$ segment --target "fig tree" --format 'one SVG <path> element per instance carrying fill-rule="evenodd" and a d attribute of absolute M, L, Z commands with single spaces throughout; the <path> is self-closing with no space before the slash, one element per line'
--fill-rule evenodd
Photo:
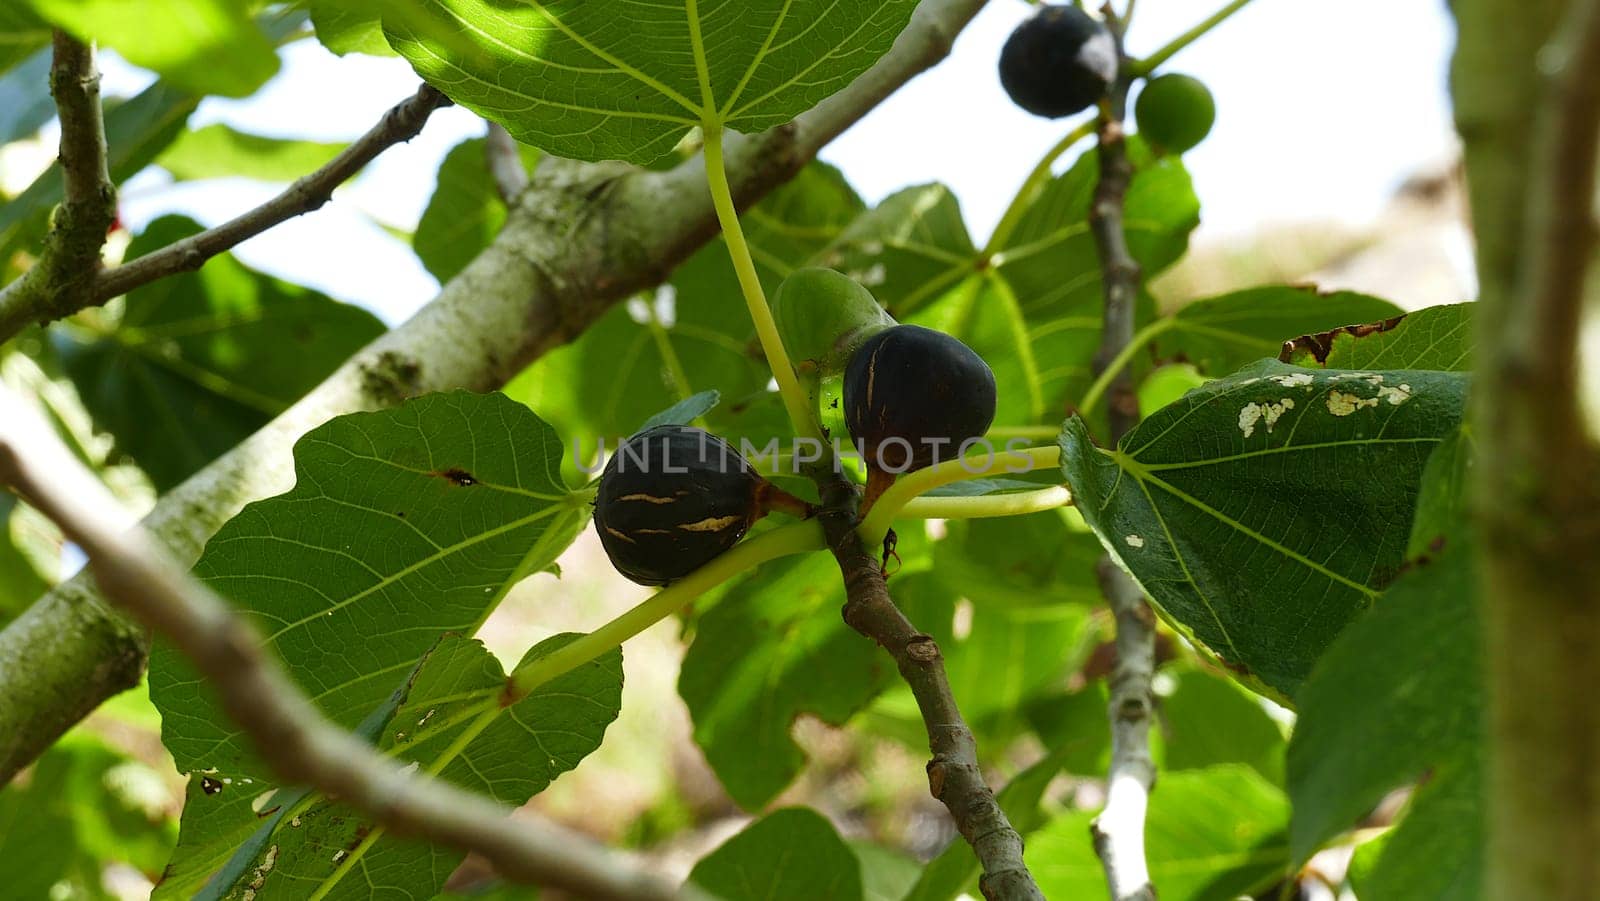
<path fill-rule="evenodd" d="M 594 506 L 594 523 L 605 551 L 620 574 L 642 585 L 663 585 L 687 575 L 731 548 L 762 515 L 777 507 L 799 513 L 807 510 L 804 502 L 765 481 L 731 445 L 703 429 L 665 424 L 641 432 L 622 443 L 603 469 Z"/>
<path fill-rule="evenodd" d="M 1042 5 L 1038 11 L 1015 29 L 1002 48 L 999 65 L 1000 81 L 1013 102 L 1029 113 L 1048 118 L 1058 118 L 1076 113 L 1098 102 L 1118 75 L 1117 44 L 1106 27 L 1073 5 Z"/>

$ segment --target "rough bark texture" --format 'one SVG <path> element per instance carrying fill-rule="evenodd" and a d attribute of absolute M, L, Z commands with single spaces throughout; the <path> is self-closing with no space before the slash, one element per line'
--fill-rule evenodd
<path fill-rule="evenodd" d="M 934 638 L 918 630 L 897 607 L 890 596 L 880 563 L 864 544 L 857 528 L 857 489 L 831 469 L 817 478 L 822 492 L 823 510 L 819 517 L 829 546 L 842 571 L 847 599 L 842 612 L 846 624 L 887 650 L 914 695 L 927 730 L 932 758 L 927 765 L 930 793 L 946 806 L 962 836 L 973 849 L 983 869 L 979 887 L 989 901 L 1044 901 L 1024 862 L 1022 838 L 1009 821 L 986 782 L 978 762 L 975 737 L 963 719 L 948 682 L 941 652 Z"/>
<path fill-rule="evenodd" d="M 656 284 L 716 233 L 716 220 L 699 157 L 668 172 L 648 172 L 617 164 L 580 164 L 548 159 L 513 208 L 498 238 L 413 319 L 367 346 L 280 418 L 164 496 L 143 524 L 179 563 L 192 565 L 208 537 L 247 502 L 284 491 L 293 483 L 289 448 L 301 434 L 338 414 L 393 405 L 411 395 L 455 388 L 494 389 L 551 348 L 569 341 L 623 297 Z M 99 600 L 89 582 L 80 576 L 48 594 L 0 634 L 0 764 L 1 784 L 107 697 L 136 684 L 147 649 L 140 629 Z M 916 74 L 942 60 L 959 32 L 983 5 L 983 0 L 924 0 L 892 51 L 853 84 L 784 128 L 728 144 L 728 166 L 736 201 L 746 207 L 796 173 L 820 148 Z"/>
<path fill-rule="evenodd" d="M 1584 422 L 1577 396 L 1579 361 L 1576 349 L 1586 271 L 1595 257 L 1594 174 L 1600 119 L 1600 6 L 1591 0 L 1456 0 L 1460 37 L 1452 73 L 1457 123 L 1463 137 L 1481 283 L 1475 417 L 1479 451 L 1477 509 L 1484 581 L 1482 606 L 1490 703 L 1488 897 L 1576 900 L 1591 897 L 1600 879 L 1600 708 L 1592 697 L 1600 676 L 1600 449 Z"/>
<path fill-rule="evenodd" d="M 116 191 L 108 173 L 106 140 L 99 93 L 100 78 L 90 47 L 59 30 L 53 34 L 53 62 L 50 74 L 50 86 L 61 124 L 59 159 L 63 182 L 63 201 L 54 213 L 52 224 L 36 264 L 23 276 L 0 291 L 0 341 L 4 341 L 34 320 L 58 317 L 87 305 L 100 269 L 102 249 L 116 214 Z"/>

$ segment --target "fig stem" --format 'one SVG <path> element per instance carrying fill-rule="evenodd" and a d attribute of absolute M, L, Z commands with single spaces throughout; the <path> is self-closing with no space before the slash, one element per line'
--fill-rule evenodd
<path fill-rule="evenodd" d="M 964 519 L 1001 517 L 1027 514 L 1072 505 L 1071 490 L 1062 484 L 1035 490 L 1004 494 L 961 497 L 919 497 L 907 502 L 900 512 L 901 518 L 922 519 Z"/>
<path fill-rule="evenodd" d="M 647 599 L 604 625 L 545 656 L 531 661 L 513 672 L 507 688 L 508 703 L 513 703 L 554 678 L 601 655 L 654 624 L 684 608 L 698 597 L 727 580 L 771 560 L 824 547 L 822 528 L 814 519 L 778 528 L 742 542 L 689 575 L 663 588 Z"/>
<path fill-rule="evenodd" d="M 1006 245 L 1025 212 L 1043 189 L 1052 176 L 1052 165 L 1072 146 L 1095 133 L 1098 122 L 1097 118 L 1091 117 L 1074 128 L 1046 152 L 1027 177 L 1003 214 L 982 251 L 980 258 L 991 261 Z"/>
<path fill-rule="evenodd" d="M 808 519 L 816 513 L 815 506 L 801 498 L 769 482 L 762 481 L 758 491 L 757 503 L 761 514 L 776 511 L 802 519 Z"/>
<path fill-rule="evenodd" d="M 726 244 L 762 348 L 775 378 L 786 409 L 798 436 L 820 439 L 820 430 L 812 413 L 808 394 L 800 383 L 783 345 L 762 287 L 741 225 L 724 164 L 723 147 L 723 128 L 719 120 L 708 118 L 703 123 L 706 178 Z"/>
<path fill-rule="evenodd" d="M 903 476 L 877 499 L 871 511 L 857 527 L 864 540 L 870 544 L 880 540 L 894 520 L 911 500 L 933 489 L 956 482 L 996 475 L 1016 474 L 1060 465 L 1060 448 L 1053 445 L 991 454 L 985 453 L 939 463 Z M 941 501 L 955 499 L 941 497 Z"/>
<path fill-rule="evenodd" d="M 1199 39 L 1248 4 L 1252 0 L 1233 0 L 1214 14 L 1180 35 L 1158 50 L 1144 59 L 1131 61 L 1129 65 L 1129 75 L 1134 78 L 1146 76 L 1190 44 Z"/>

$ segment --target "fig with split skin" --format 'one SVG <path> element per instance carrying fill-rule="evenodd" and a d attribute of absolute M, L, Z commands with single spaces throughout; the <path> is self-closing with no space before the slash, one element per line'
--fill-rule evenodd
<path fill-rule="evenodd" d="M 1107 28 L 1074 5 L 1043 5 L 1034 15 L 1016 28 L 1003 47 L 999 64 L 1000 81 L 1009 96 L 1021 109 L 1044 118 L 1058 118 L 1079 112 L 1099 102 L 1118 75 L 1118 53 L 1115 40 Z"/>
<path fill-rule="evenodd" d="M 765 481 L 731 445 L 701 428 L 663 424 L 640 432 L 621 444 L 602 470 L 594 506 L 594 523 L 606 553 L 621 574 L 640 585 L 663 585 L 684 577 L 733 547 L 759 518 L 775 508 L 806 516 L 810 510 L 804 501 Z"/>
<path fill-rule="evenodd" d="M 874 334 L 853 353 L 844 375 L 845 421 L 852 437 L 858 443 L 869 472 L 866 502 L 868 506 L 898 474 L 957 457 L 964 442 L 983 437 L 994 419 L 997 397 L 995 378 L 986 362 L 962 342 L 941 332 L 913 325 L 899 325 Z"/>

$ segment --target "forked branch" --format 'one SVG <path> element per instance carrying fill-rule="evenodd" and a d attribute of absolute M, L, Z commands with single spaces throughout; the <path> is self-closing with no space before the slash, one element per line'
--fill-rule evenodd
<path fill-rule="evenodd" d="M 100 269 L 102 247 L 116 215 L 116 192 L 109 175 L 105 132 L 99 93 L 99 80 L 92 48 L 58 29 L 53 36 L 53 62 L 50 74 L 50 87 L 60 119 L 59 161 L 63 180 L 63 199 L 35 266 L 0 292 L 0 344 L 32 322 L 60 317 L 90 304 Z"/>
<path fill-rule="evenodd" d="M 63 40 L 74 55 L 72 61 L 89 63 L 71 70 L 93 72 L 87 49 L 57 35 L 57 68 L 51 77 L 62 111 L 62 166 L 67 186 L 66 201 L 57 215 L 57 226 L 38 266 L 0 292 L 0 342 L 7 340 L 26 326 L 62 318 L 169 275 L 199 268 L 209 259 L 285 221 L 320 208 L 331 198 L 333 191 L 387 149 L 416 136 L 434 110 L 451 103 L 442 93 L 424 83 L 411 97 L 389 109 L 377 124 L 324 166 L 302 178 L 264 204 L 222 224 L 111 269 L 99 270 L 99 250 L 115 214 L 115 193 L 105 168 L 104 137 L 99 114 L 97 77 L 60 75 Z M 92 105 L 93 115 L 83 108 Z"/>
<path fill-rule="evenodd" d="M 504 877 L 515 882 L 556 886 L 580 896 L 626 901 L 700 896 L 626 863 L 596 844 L 551 822 L 526 815 L 509 820 L 509 809 L 430 777 L 412 773 L 325 719 L 262 647 L 259 635 L 222 600 L 179 568 L 138 529 L 123 531 L 121 510 L 97 479 L 60 443 L 48 426 L 6 389 L 0 388 L 0 479 L 54 521 L 86 554 L 101 592 L 174 641 L 217 690 L 230 716 L 250 735 L 262 756 L 288 784 L 308 784 L 357 808 L 388 829 L 484 855 Z"/>

